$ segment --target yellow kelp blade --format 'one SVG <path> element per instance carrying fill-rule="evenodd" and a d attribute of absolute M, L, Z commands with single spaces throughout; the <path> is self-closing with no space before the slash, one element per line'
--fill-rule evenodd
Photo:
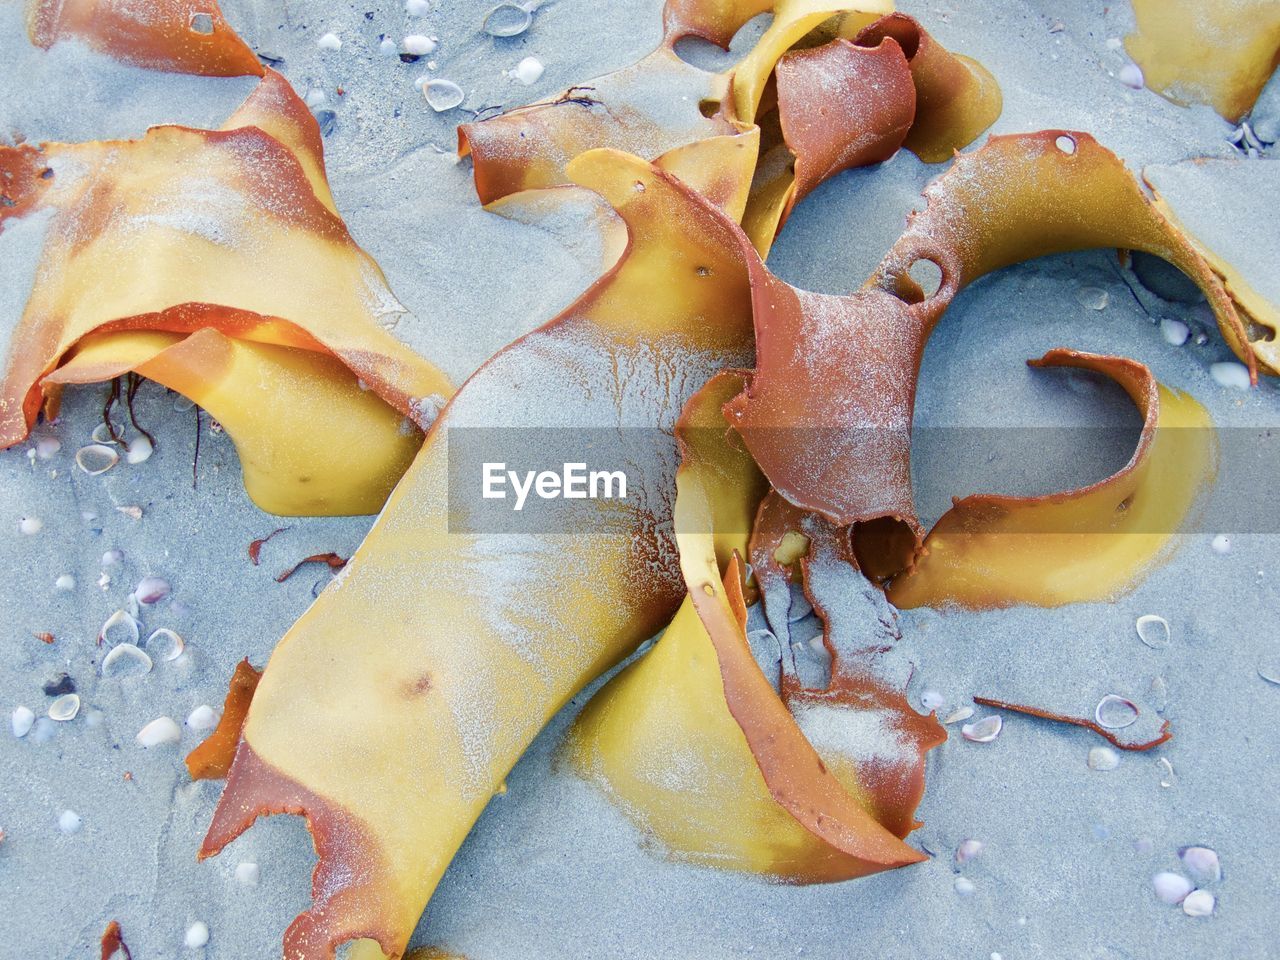
<path fill-rule="evenodd" d="M 1255 210 L 1259 198 L 1280 197 L 1280 162 L 1273 160 L 1199 158 L 1166 166 L 1150 166 L 1143 170 L 1143 178 L 1155 193 L 1154 206 L 1185 235 L 1219 278 L 1250 328 L 1250 346 L 1267 373 L 1280 374 L 1280 272 L 1276 271 L 1272 245 L 1280 242 L 1280 224 L 1273 218 L 1259 218 L 1246 233 L 1237 227 Z"/>
<path fill-rule="evenodd" d="M 593 150 L 570 165 L 574 180 L 604 196 L 626 223 L 632 241 L 618 263 L 562 315 L 496 354 L 457 392 L 346 570 L 278 644 L 255 695 L 227 784 L 201 854 L 214 855 L 264 813 L 304 813 L 320 856 L 313 884 L 314 904 L 291 925 L 284 939 L 289 960 L 329 959 L 339 942 L 375 940 L 356 949 L 398 957 L 449 862 L 493 792 L 539 729 L 582 685 L 629 653 L 670 619 L 684 591 L 671 534 L 670 496 L 677 454 L 671 432 L 686 399 L 721 366 L 742 364 L 750 358 L 749 293 L 744 265 L 724 217 L 680 182 L 637 157 Z M 450 447 L 487 428 L 546 430 L 553 423 L 571 430 L 647 431 L 660 467 L 640 477 L 626 501 L 580 500 L 580 534 L 489 531 L 470 525 L 481 477 L 450 481 Z M 607 532 L 591 532 L 601 520 L 613 524 Z"/>
<path fill-rule="evenodd" d="M 1088 487 L 1040 497 L 972 496 L 960 500 L 933 526 L 913 567 L 893 581 L 887 595 L 901 608 L 950 604 L 971 608 L 1001 607 L 1021 603 L 1043 606 L 1110 599 L 1134 583 L 1168 550 L 1216 470 L 1216 446 L 1212 421 L 1198 401 L 1157 384 L 1148 368 L 1132 360 L 1055 349 L 1032 365 L 1080 368 L 1104 374 L 1123 386 L 1145 419 L 1138 446 L 1128 464 L 1112 476 Z"/>
<path fill-rule="evenodd" d="M 0 222 L 41 209 L 52 210 L 37 279 L 13 335 L 0 392 L 0 446 L 10 446 L 25 437 L 41 405 L 41 380 L 81 338 L 98 331 L 147 330 L 186 333 L 209 327 L 227 336 L 335 356 L 392 409 L 426 427 L 452 388 L 441 372 L 395 339 L 386 326 L 402 311 L 375 262 L 357 246 L 334 211 L 324 178 L 315 121 L 282 79 L 271 73 L 232 120 L 253 123 L 215 132 L 172 126 L 152 128 L 141 140 L 0 149 L 0 176 L 10 203 L 0 208 Z"/>
<path fill-rule="evenodd" d="M 99 382 L 134 371 L 187 397 L 209 412 L 225 429 L 237 447 L 247 494 L 263 511 L 285 515 L 343 515 L 376 513 L 421 446 L 422 431 L 360 384 L 351 370 L 330 354 L 230 338 L 210 326 L 189 335 L 138 331 L 93 335 L 82 340 L 69 360 L 46 378 L 46 384 Z"/>
<path fill-rule="evenodd" d="M 655 647 L 602 688 L 576 721 L 566 746 L 577 770 L 597 784 L 642 828 L 660 838 L 677 857 L 708 865 L 760 873 L 795 882 L 836 881 L 916 862 L 925 857 L 902 842 L 923 785 L 923 753 L 938 740 L 930 734 L 913 750 L 912 722 L 932 724 L 907 708 L 901 730 L 877 713 L 872 723 L 885 722 L 885 738 L 845 741 L 849 754 L 827 742 L 828 753 L 817 752 L 753 659 L 746 640 L 738 557 L 746 544 L 746 525 L 766 486 L 748 456 L 726 438 L 726 425 L 719 408 L 741 387 L 738 375 L 722 374 L 691 399 L 678 425 L 684 457 L 677 478 L 676 526 L 689 596 Z M 829 730 L 864 705 L 853 691 L 833 688 L 795 701 L 810 719 L 822 712 L 819 727 Z M 902 789 L 901 767 L 919 789 Z M 884 821 L 907 825 L 898 834 Z"/>
<path fill-rule="evenodd" d="M 1280 61 L 1280 5 L 1273 0 L 1132 0 L 1136 31 L 1125 38 L 1125 47 L 1142 69 L 1146 85 L 1177 104 L 1200 103 L 1211 105 L 1222 117 L 1235 122 L 1248 112 Z"/>
<path fill-rule="evenodd" d="M 140 6 L 137 0 L 26 0 L 27 31 L 33 43 L 46 49 L 61 40 L 78 39 L 99 51 L 124 62 L 151 69 L 209 76 L 263 76 L 263 68 L 253 52 L 226 22 L 215 0 L 147 0 Z"/>
<path fill-rule="evenodd" d="M 771 485 L 790 502 L 842 526 L 889 518 L 914 534 L 920 532 L 911 492 L 909 454 L 917 373 L 927 338 L 959 291 L 984 274 L 1036 256 L 1079 249 L 1115 247 L 1148 251 L 1176 265 L 1198 285 L 1216 314 L 1223 338 L 1252 370 L 1257 364 L 1245 326 L 1220 281 L 1183 234 L 1152 205 L 1121 161 L 1085 133 L 1043 131 L 1031 134 L 992 137 L 982 149 L 959 156 L 951 168 L 925 188 L 926 209 L 910 216 L 907 228 L 865 286 L 850 296 L 831 296 L 795 289 L 774 276 L 743 242 L 752 278 L 757 361 L 746 390 L 729 404 L 731 418 Z M 925 295 L 910 272 L 925 260 L 940 271 L 939 288 Z M 864 569 L 902 569 L 908 554 L 864 564 Z"/>

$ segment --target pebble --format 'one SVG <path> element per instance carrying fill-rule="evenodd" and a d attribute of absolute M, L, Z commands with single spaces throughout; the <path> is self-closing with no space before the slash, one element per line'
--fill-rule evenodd
<path fill-rule="evenodd" d="M 1090 769 L 1101 771 L 1115 770 L 1119 765 L 1119 755 L 1111 748 L 1099 746 L 1089 749 L 1087 764 Z"/>
<path fill-rule="evenodd" d="M 321 36 L 317 41 L 317 45 L 320 49 L 328 51 L 339 51 L 342 46 L 342 41 L 336 34 L 329 32 Z"/>
<path fill-rule="evenodd" d="M 1182 902 L 1194 888 L 1192 883 L 1186 878 L 1178 874 L 1170 872 L 1162 872 L 1155 875 L 1152 881 L 1155 894 L 1160 901 L 1169 905 L 1176 905 Z"/>
<path fill-rule="evenodd" d="M 1221 879 L 1221 866 L 1218 856 L 1214 850 L 1203 846 L 1188 846 L 1179 851 L 1179 856 L 1187 870 L 1198 883 L 1214 883 Z"/>
<path fill-rule="evenodd" d="M 59 576 L 55 582 L 55 588 L 60 591 L 65 592 L 70 592 L 74 590 L 76 586 L 76 581 L 74 577 L 68 574 L 64 574 Z"/>
<path fill-rule="evenodd" d="M 58 826 L 61 832 L 66 835 L 71 835 L 77 833 L 82 827 L 82 818 L 75 812 L 71 810 L 65 810 L 59 815 Z"/>
<path fill-rule="evenodd" d="M 132 465 L 143 463 L 151 457 L 154 451 L 153 443 L 145 436 L 138 436 L 129 442 L 126 452 L 126 462 Z"/>
<path fill-rule="evenodd" d="M 56 697 L 75 692 L 76 688 L 75 684 L 71 677 L 65 673 L 61 673 L 42 684 L 42 690 L 47 696 Z"/>
<path fill-rule="evenodd" d="M 1125 65 L 1118 71 L 1117 78 L 1126 86 L 1136 90 L 1144 89 L 1145 81 L 1141 68 L 1135 64 L 1130 63 Z"/>
<path fill-rule="evenodd" d="M 1188 894 L 1182 901 L 1183 912 L 1189 917 L 1206 917 L 1211 915 L 1214 911 L 1216 903 L 1215 897 L 1206 890 L 1197 889 Z"/>
<path fill-rule="evenodd" d="M 1213 380 L 1222 387 L 1240 390 L 1247 390 L 1251 387 L 1248 370 L 1243 364 L 1233 361 L 1213 363 L 1208 370 Z"/>
<path fill-rule="evenodd" d="M 20 739 L 25 737 L 35 723 L 35 715 L 33 711 L 23 705 L 15 708 L 11 716 L 11 726 L 14 737 Z"/>
<path fill-rule="evenodd" d="M 1190 327 L 1181 321 L 1175 319 L 1165 318 L 1160 321 L 1160 329 L 1165 341 L 1174 346 L 1181 346 L 1185 344 L 1190 334 Z"/>
<path fill-rule="evenodd" d="M 960 876 L 955 879 L 953 886 L 956 893 L 962 896 L 970 896 L 975 892 L 976 888 L 974 883 L 966 877 Z"/>
<path fill-rule="evenodd" d="M 38 438 L 35 442 L 34 451 L 37 458 L 41 460 L 48 460 L 53 458 L 61 449 L 61 443 L 57 438 L 46 436 Z"/>
<path fill-rule="evenodd" d="M 241 862 L 236 867 L 234 872 L 235 878 L 239 883 L 248 886 L 255 886 L 259 883 L 260 869 L 258 864 L 253 862 Z"/>
<path fill-rule="evenodd" d="M 994 741 L 1001 732 L 1003 724 L 1002 716 L 997 715 L 991 715 L 971 724 L 964 724 L 961 729 L 962 735 L 966 740 L 978 743 L 988 743 Z"/>
<path fill-rule="evenodd" d="M 1219 534 L 1212 539 L 1211 548 L 1216 554 L 1223 555 L 1228 554 L 1231 549 L 1231 538 L 1225 534 Z"/>
<path fill-rule="evenodd" d="M 435 51 L 438 46 L 438 42 L 435 38 L 417 34 L 413 34 L 403 37 L 402 46 L 404 52 L 413 56 L 425 56 Z"/>
<path fill-rule="evenodd" d="M 218 717 L 216 712 L 210 705 L 202 704 L 194 709 L 187 718 L 186 725 L 196 731 L 204 731 L 213 729 L 218 724 Z"/>
<path fill-rule="evenodd" d="M 203 947 L 209 942 L 210 932 L 206 923 L 202 921 L 196 921 L 187 928 L 184 938 L 185 946 L 189 949 L 195 950 Z"/>
<path fill-rule="evenodd" d="M 24 535 L 31 536 L 37 534 L 42 530 L 44 525 L 42 520 L 37 517 L 23 517 L 20 521 L 18 527 L 20 533 Z"/>
<path fill-rule="evenodd" d="M 535 83 L 542 77 L 545 68 L 541 61 L 533 57 L 525 57 L 517 66 L 513 72 L 513 76 L 523 84 L 527 86 Z"/>
<path fill-rule="evenodd" d="M 166 744 L 179 742 L 181 738 L 181 730 L 173 719 L 167 716 L 162 716 L 145 725 L 137 734 L 136 740 L 139 745 L 147 749 Z"/>

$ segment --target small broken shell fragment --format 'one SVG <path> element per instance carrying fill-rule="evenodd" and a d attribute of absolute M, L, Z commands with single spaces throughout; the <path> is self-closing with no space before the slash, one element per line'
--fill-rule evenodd
<path fill-rule="evenodd" d="M 951 712 L 942 722 L 947 725 L 968 720 L 974 715 L 975 711 L 972 706 L 962 706 Z"/>
<path fill-rule="evenodd" d="M 1162 872 L 1155 875 L 1152 882 L 1155 894 L 1160 901 L 1169 905 L 1178 905 L 1193 891 L 1193 884 L 1186 878 L 1178 874 L 1170 872 Z"/>
<path fill-rule="evenodd" d="M 133 595 L 139 603 L 148 606 L 153 605 L 168 597 L 171 591 L 171 585 L 162 578 L 150 575 L 141 579 L 136 587 Z"/>
<path fill-rule="evenodd" d="M 423 97 L 431 108 L 437 112 L 444 112 L 458 107 L 465 98 L 465 92 L 455 83 L 449 80 L 436 78 L 429 80 L 422 85 Z"/>
<path fill-rule="evenodd" d="M 48 709 L 48 715 L 50 719 L 60 722 L 66 722 L 74 719 L 79 711 L 81 703 L 79 696 L 73 692 L 59 697 L 52 702 Z"/>
<path fill-rule="evenodd" d="M 1101 771 L 1108 771 L 1116 769 L 1119 765 L 1119 755 L 1109 747 L 1098 746 L 1090 749 L 1088 755 L 1087 764 L 1090 769 Z"/>
<path fill-rule="evenodd" d="M 80 469 L 91 476 L 101 475 L 114 467 L 120 460 L 119 454 L 110 447 L 103 444 L 95 443 L 80 448 L 75 455 L 75 462 Z"/>
<path fill-rule="evenodd" d="M 1182 909 L 1187 916 L 1196 917 L 1206 917 L 1213 914 L 1216 904 L 1216 900 L 1213 894 L 1205 890 L 1197 889 L 1188 894 L 1182 901 Z"/>
<path fill-rule="evenodd" d="M 129 676 L 140 676 L 149 673 L 153 667 L 152 661 L 148 654 L 133 643 L 125 642 L 113 647 L 102 660 L 101 672 L 104 677 L 122 678 Z"/>
<path fill-rule="evenodd" d="M 112 646 L 124 643 L 137 644 L 140 635 L 138 622 L 126 610 L 116 610 L 107 620 L 100 629 L 98 637 L 98 645 L 106 644 Z"/>
<path fill-rule="evenodd" d="M 1122 729 L 1131 725 L 1137 721 L 1139 714 L 1138 707 L 1131 701 L 1114 694 L 1108 694 L 1101 699 L 1095 709 L 1094 717 L 1098 725 L 1110 729 Z"/>
<path fill-rule="evenodd" d="M 1003 721 L 1001 716 L 997 714 L 986 717 L 972 724 L 964 724 L 961 729 L 962 734 L 965 739 L 976 743 L 988 743 L 994 741 L 1002 731 Z"/>
<path fill-rule="evenodd" d="M 1137 618 L 1135 626 L 1138 637 L 1146 645 L 1154 649 L 1160 649 L 1168 646 L 1170 639 L 1170 631 L 1168 622 L 1161 616 L 1149 614 Z"/>
<path fill-rule="evenodd" d="M 182 656 L 185 648 L 185 643 L 182 637 L 171 629 L 161 628 L 154 631 L 148 638 L 146 642 L 147 649 L 158 659 L 165 662 L 170 662 Z"/>
<path fill-rule="evenodd" d="M 1202 846 L 1190 846 L 1182 848 L 1179 852 L 1179 856 L 1187 870 L 1198 883 L 1213 883 L 1219 881 L 1222 875 L 1220 861 L 1216 852 L 1210 848 Z"/>
<path fill-rule="evenodd" d="M 162 716 L 147 724 L 136 734 L 136 741 L 141 746 L 148 749 L 160 745 L 179 742 L 181 738 L 181 731 L 177 723 L 171 718 L 167 716 Z"/>

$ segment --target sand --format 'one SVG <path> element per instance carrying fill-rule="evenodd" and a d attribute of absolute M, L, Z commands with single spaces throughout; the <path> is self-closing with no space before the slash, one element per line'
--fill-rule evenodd
<path fill-rule="evenodd" d="M 1157 707 L 1151 681 L 1162 678 L 1176 739 L 1154 754 L 1126 754 L 1112 772 L 1087 768 L 1093 734 L 1011 715 L 994 744 L 952 739 L 932 755 L 915 844 L 936 855 L 926 864 L 846 884 L 798 889 L 670 862 L 594 791 L 557 764 L 556 749 L 580 697 L 536 742 L 474 830 L 431 903 L 414 942 L 444 945 L 473 959 L 746 957 L 1106 960 L 1271 957 L 1280 938 L 1273 885 L 1280 844 L 1272 813 L 1280 785 L 1275 742 L 1280 689 L 1257 676 L 1260 663 L 1280 663 L 1275 624 L 1280 544 L 1255 517 L 1270 506 L 1265 499 L 1209 514 L 1233 526 L 1189 531 L 1170 561 L 1117 603 L 973 614 L 922 611 L 903 615 L 903 650 L 918 664 L 911 691 L 937 690 L 956 706 L 981 693 L 1087 712 L 1107 692 Z M 181 946 L 187 924 L 202 919 L 213 932 L 203 957 L 222 960 L 277 957 L 281 931 L 306 902 L 313 853 L 300 820 L 269 819 L 207 864 L 193 859 L 220 785 L 188 782 L 180 758 L 200 737 L 145 752 L 133 740 L 143 723 L 220 702 L 231 667 L 245 655 L 258 665 L 329 574 L 310 570 L 281 585 L 272 577 L 304 554 L 355 549 L 371 519 L 276 520 L 248 503 L 231 442 L 204 427 L 197 486 L 191 485 L 195 416 L 154 385 L 143 386 L 137 413 L 158 438 L 155 457 L 95 479 L 76 471 L 71 457 L 97 423 L 101 388 L 69 391 L 53 459 L 31 463 L 27 444 L 0 457 L 0 611 L 6 623 L 0 709 L 48 709 L 41 684 L 66 671 L 85 701 L 79 719 L 19 741 L 0 728 L 0 960 L 89 957 L 107 921 L 117 919 L 139 960 L 200 955 Z M 517 104 L 628 63 L 657 43 L 659 0 L 554 0 L 522 39 L 496 42 L 476 35 L 486 0 L 441 0 L 426 20 L 409 22 L 398 3 L 228 1 L 224 10 L 252 44 L 285 59 L 280 68 L 299 90 L 326 89 L 336 122 L 326 145 L 336 200 L 357 239 L 379 262 L 410 312 L 396 332 L 460 379 L 510 338 L 550 318 L 596 275 L 599 248 L 567 219 L 545 230 L 484 214 L 451 150 L 460 113 L 432 114 L 410 82 L 428 69 L 377 56 L 377 35 L 437 34 L 436 71 L 469 91 L 466 105 Z M 945 509 L 947 498 L 981 489 L 1034 493 L 1100 477 L 1123 461 L 1136 422 L 1118 391 L 1091 378 L 1027 369 L 1022 361 L 1059 345 L 1141 358 L 1168 385 L 1194 393 L 1223 427 L 1272 427 L 1280 420 L 1280 398 L 1271 382 L 1248 394 L 1216 385 L 1208 365 L 1231 358 L 1201 304 L 1158 301 L 1103 251 L 1049 258 L 987 277 L 957 299 L 926 352 L 917 425 L 937 427 L 1066 427 L 1113 423 L 1112 441 L 1028 467 L 980 432 L 985 447 L 963 468 L 922 455 L 915 482 L 926 522 Z M 1006 103 L 996 133 L 1071 126 L 1092 132 L 1135 170 L 1197 156 L 1231 157 L 1227 125 L 1206 108 L 1180 108 L 1114 79 L 1125 57 L 1106 43 L 1128 29 L 1126 3 L 904 2 L 949 47 L 979 57 L 1002 82 Z M 233 109 L 252 82 L 172 77 L 121 67 L 72 44 L 43 54 L 26 46 L 15 0 L 0 2 L 0 62 L 17 65 L 0 97 L 0 135 L 67 139 L 139 135 L 152 122 L 216 123 Z M 787 281 L 828 293 L 855 289 L 889 245 L 934 168 L 904 152 L 880 169 L 843 174 L 805 200 L 786 228 L 770 262 Z M 133 681 L 98 678 L 97 629 L 149 572 L 172 581 L 173 599 L 143 612 L 146 631 L 167 625 L 186 636 L 188 655 Z M 1149 881 L 1188 843 L 1214 847 L 1224 862 L 1216 915 L 1196 921 L 1154 899 Z M 0 326 L 7 340 L 35 262 L 36 228 L 0 234 Z M 1274 194 L 1232 206 L 1243 220 L 1214 240 L 1255 258 L 1280 254 Z M 1167 617 L 1173 637 L 1165 650 L 1143 646 L 1132 623 L 1146 612 Z M 963 838 L 981 839 L 986 849 L 962 870 L 975 892 L 958 895 L 952 851 Z M 547 72 L 530 88 L 503 76 L 529 54 L 544 60 Z M 1159 317 L 1185 319 L 1194 337 L 1177 348 L 1160 335 Z M 250 565 L 246 544 L 283 524 L 289 527 Z M 259 886 L 242 886 L 232 875 L 241 860 L 261 865 Z M 78 834 L 61 835 L 56 821 L 69 808 L 84 819 Z M 331 29 L 344 40 L 340 53 L 319 51 L 314 40 Z M 1082 286 L 1107 292 L 1104 310 L 1081 305 Z M 99 587 L 104 550 L 126 555 Z M 1229 554 L 1210 549 L 1213 533 L 1232 534 Z M 17 532 L 22 516 L 44 521 L 34 537 Z M 76 577 L 74 591 L 54 590 L 62 573 Z M 1273 126 L 1280 95 L 1267 92 Z M 141 521 L 117 511 L 140 505 Z"/>

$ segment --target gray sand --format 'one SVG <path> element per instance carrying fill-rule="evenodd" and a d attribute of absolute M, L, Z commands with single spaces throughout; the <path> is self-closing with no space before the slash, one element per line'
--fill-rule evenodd
<path fill-rule="evenodd" d="M 1176 739 L 1154 754 L 1127 754 L 1111 772 L 1090 771 L 1085 756 L 1100 740 L 1087 732 L 1011 716 L 992 745 L 952 738 L 932 755 L 915 843 L 937 855 L 928 863 L 857 882 L 799 889 L 670 862 L 589 787 L 558 767 L 555 752 L 572 707 L 537 741 L 479 823 L 433 899 L 414 942 L 445 945 L 475 960 L 550 958 L 868 957 L 919 960 L 1123 960 L 1274 957 L 1280 933 L 1275 904 L 1280 838 L 1272 815 L 1280 781 L 1275 749 L 1280 690 L 1257 676 L 1259 663 L 1280 661 L 1275 625 L 1280 542 L 1238 528 L 1225 556 L 1210 550 L 1211 531 L 1185 536 L 1171 561 L 1118 603 L 973 614 L 922 611 L 903 615 L 904 649 L 918 665 L 912 696 L 932 687 L 956 705 L 984 692 L 1083 712 L 1110 691 L 1152 706 L 1151 680 L 1163 678 Z M 190 921 L 209 923 L 208 960 L 276 957 L 283 927 L 306 905 L 313 854 L 301 820 L 265 820 L 213 862 L 194 861 L 220 785 L 188 782 L 180 757 L 200 739 L 144 752 L 133 740 L 143 723 L 221 701 L 232 666 L 245 655 L 258 665 L 329 575 L 308 571 L 281 585 L 272 576 L 306 553 L 354 550 L 370 518 L 277 521 L 247 502 L 231 442 L 205 428 L 196 490 L 191 481 L 195 415 L 148 383 L 137 412 L 159 441 L 153 459 L 94 479 L 76 471 L 71 457 L 97 422 L 101 388 L 69 391 L 53 460 L 29 462 L 30 444 L 0 455 L 0 557 L 11 574 L 0 582 L 8 657 L 0 676 L 0 829 L 0 959 L 88 958 L 107 920 L 118 919 L 138 960 L 194 956 L 181 942 Z M 550 318 L 596 275 L 596 248 L 565 222 L 544 230 L 485 215 L 450 152 L 459 113 L 431 114 L 410 83 L 427 69 L 376 55 L 377 34 L 438 34 L 437 71 L 468 89 L 467 106 L 520 103 L 628 63 L 657 43 L 659 0 L 554 0 L 523 39 L 495 42 L 475 35 L 488 0 L 444 0 L 410 32 L 398 3 L 234 1 L 225 10 L 253 44 L 284 57 L 283 71 L 299 90 L 326 88 L 337 122 L 326 144 L 337 204 L 411 312 L 397 332 L 460 378 L 513 336 Z M 1058 345 L 1139 357 L 1168 385 L 1193 392 L 1221 426 L 1276 425 L 1280 401 L 1272 382 L 1249 394 L 1216 385 L 1207 366 L 1230 357 L 1201 305 L 1138 301 L 1110 251 L 1050 258 L 990 276 L 959 297 L 926 352 L 917 422 L 926 426 L 1134 424 L 1120 393 L 1093 380 L 1026 368 L 1022 361 Z M 1205 108 L 1182 109 L 1112 78 L 1125 59 L 1105 42 L 1127 31 L 1126 3 L 975 0 L 967 4 L 905 2 L 948 46 L 983 59 L 1005 88 L 999 132 L 1070 126 L 1092 131 L 1132 167 L 1229 154 L 1228 126 Z M 40 139 L 138 135 L 151 121 L 218 122 L 251 87 L 248 81 L 172 77 L 119 67 L 74 45 L 42 54 L 25 46 L 14 0 L 0 1 L 0 59 L 22 79 L 0 95 L 0 135 Z M 933 169 L 904 152 L 883 168 L 843 174 L 804 202 L 770 260 L 789 282 L 832 293 L 856 288 L 890 243 Z M 169 625 L 188 638 L 188 655 L 129 682 L 98 678 L 96 631 L 148 572 L 173 582 L 173 599 L 143 613 L 146 631 Z M 1195 921 L 1152 897 L 1151 875 L 1177 866 L 1176 849 L 1197 842 L 1217 849 L 1225 866 L 1216 916 Z M 73 676 L 85 705 L 75 722 L 13 740 L 6 716 L 18 704 L 46 711 L 41 684 L 63 670 Z M 7 230 L 0 240 L 3 341 L 17 317 L 38 231 Z M 1275 196 L 1253 198 L 1253 217 L 1222 242 L 1276 257 Z M 1128 454 L 1117 446 L 1064 458 L 1057 487 L 1102 476 Z M 926 522 L 962 493 L 941 463 L 916 478 Z M 985 489 L 1025 492 L 1046 480 L 992 451 Z M 1173 642 L 1161 651 L 1140 644 L 1132 622 L 1146 612 L 1169 619 Z M 976 890 L 957 895 L 952 850 L 964 837 L 983 840 L 986 851 L 962 870 Z M 1153 320 L 1180 316 L 1207 340 L 1171 347 Z M 547 63 L 544 78 L 528 89 L 502 75 L 528 54 Z M 261 864 L 261 885 L 247 888 L 232 877 L 238 861 Z M 253 568 L 246 544 L 287 523 Z M 1107 307 L 1087 310 L 1076 297 L 1085 285 L 1107 291 Z M 103 551 L 119 548 L 126 559 L 99 588 Z M 62 836 L 56 821 L 69 808 L 84 818 L 80 833 Z M 318 51 L 314 40 L 331 29 L 345 40 L 339 54 Z M 36 516 L 45 524 L 34 537 L 18 533 L 19 518 Z M 53 588 L 63 572 L 78 581 L 70 593 Z M 45 630 L 59 638 L 49 647 L 30 636 Z M 115 507 L 142 506 L 140 522 Z"/>

